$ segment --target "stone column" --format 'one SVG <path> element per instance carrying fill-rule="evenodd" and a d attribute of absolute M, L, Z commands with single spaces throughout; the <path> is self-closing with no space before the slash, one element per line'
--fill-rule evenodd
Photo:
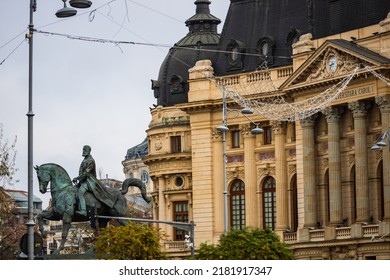
<path fill-rule="evenodd" d="M 255 153 L 255 145 L 256 137 L 251 132 L 251 128 L 250 124 L 240 125 L 240 127 L 244 140 L 244 157 L 245 179 L 245 197 L 246 219 L 246 226 L 251 227 L 258 227 L 259 223 L 258 212 L 257 210 L 259 206 L 257 202 L 256 190 L 257 190 L 256 162 Z"/>
<path fill-rule="evenodd" d="M 354 128 L 355 150 L 355 182 L 356 190 L 355 188 L 356 204 L 356 222 L 368 222 L 370 216 L 369 199 L 369 195 L 368 168 L 368 161 L 367 132 L 366 123 L 367 107 L 365 103 L 361 101 L 353 102 L 348 104 L 349 109 L 352 111 L 354 119 Z"/>
<path fill-rule="evenodd" d="M 275 165 L 276 187 L 276 231 L 281 231 L 285 230 L 289 228 L 288 221 L 288 184 L 287 180 L 288 174 L 287 170 L 286 153 L 285 147 L 286 139 L 286 134 L 287 126 L 286 122 L 272 121 L 271 124 L 273 129 L 273 133 L 275 138 Z"/>
<path fill-rule="evenodd" d="M 166 188 L 166 180 L 164 175 L 162 175 L 158 177 L 158 182 L 159 190 L 158 188 L 159 198 L 158 202 L 159 206 L 159 211 L 158 209 L 159 215 L 159 220 L 171 220 L 166 217 L 166 213 L 169 213 L 169 209 L 167 209 L 166 200 L 164 192 Z M 159 227 L 165 232 L 169 232 L 167 226 L 164 224 L 159 224 Z"/>
<path fill-rule="evenodd" d="M 340 128 L 339 124 L 340 114 L 340 109 L 336 107 L 328 107 L 322 112 L 325 114 L 328 125 L 328 155 L 329 177 L 329 204 L 330 210 L 329 225 L 340 225 L 343 223 L 342 196 L 341 163 L 340 140 Z"/>
<path fill-rule="evenodd" d="M 307 228 L 311 227 L 315 227 L 317 223 L 316 202 L 316 192 L 315 151 L 315 141 L 314 128 L 315 120 L 316 116 L 312 116 L 307 118 L 300 121 L 302 129 L 303 163 L 303 171 L 304 193 L 304 227 Z"/>
<path fill-rule="evenodd" d="M 153 219 L 159 219 L 159 194 L 152 196 L 153 200 L 152 199 L 153 213 Z M 154 179 L 150 178 L 153 180 L 154 190 L 157 191 L 158 191 L 159 188 L 158 183 L 158 179 L 155 177 L 152 178 Z"/>
<path fill-rule="evenodd" d="M 382 149 L 383 161 L 383 192 L 384 200 L 383 198 L 384 203 L 383 208 L 384 206 L 384 220 L 390 223 L 390 175 L 389 177 L 390 171 L 390 147 L 385 147 Z M 390 95 L 383 96 L 378 96 L 375 100 L 379 107 L 381 112 L 382 126 L 382 131 L 387 131 L 390 126 Z M 390 135 L 386 136 L 390 138 Z"/>

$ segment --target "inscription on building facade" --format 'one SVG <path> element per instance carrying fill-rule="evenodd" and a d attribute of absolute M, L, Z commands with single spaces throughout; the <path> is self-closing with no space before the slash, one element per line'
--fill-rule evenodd
<path fill-rule="evenodd" d="M 369 85 L 367 85 L 362 87 L 350 89 L 348 89 L 340 93 L 338 97 L 336 98 L 337 100 L 355 97 L 365 95 L 371 95 L 375 92 L 375 88 L 373 84 Z"/>

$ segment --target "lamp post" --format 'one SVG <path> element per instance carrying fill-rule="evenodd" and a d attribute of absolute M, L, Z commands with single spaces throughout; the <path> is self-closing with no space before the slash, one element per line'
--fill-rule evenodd
<path fill-rule="evenodd" d="M 33 195 L 33 119 L 34 115 L 33 110 L 33 36 L 34 30 L 33 15 L 37 7 L 37 0 L 30 0 L 30 6 L 29 13 L 30 13 L 27 38 L 29 45 L 29 66 L 28 99 L 28 110 L 27 114 L 28 122 L 28 153 L 27 157 L 28 189 L 28 219 L 26 223 L 27 227 L 27 232 L 28 240 L 27 238 L 28 258 L 30 260 L 34 259 L 34 228 L 35 224 L 34 220 Z M 64 8 L 57 11 L 56 16 L 60 18 L 68 17 L 76 15 L 77 11 L 76 9 L 66 7 L 66 0 L 62 0 L 64 3 Z M 87 8 L 91 6 L 93 2 L 86 0 L 71 0 L 70 2 L 71 6 L 78 8 Z"/>
<path fill-rule="evenodd" d="M 246 115 L 254 113 L 253 111 L 247 108 L 242 109 L 241 111 L 234 109 L 229 109 L 227 106 L 227 101 L 226 94 L 225 90 L 222 90 L 223 95 L 222 98 L 222 125 L 215 128 L 222 133 L 223 157 L 223 187 L 224 209 L 224 234 L 226 235 L 228 231 L 228 208 L 227 175 L 227 164 L 226 141 L 226 134 L 229 130 L 227 125 L 227 121 L 228 113 L 233 111 L 241 113 L 245 117 L 256 127 L 251 130 L 252 134 L 261 134 L 264 132 L 262 128 L 259 127 L 259 123 L 254 122 Z"/>

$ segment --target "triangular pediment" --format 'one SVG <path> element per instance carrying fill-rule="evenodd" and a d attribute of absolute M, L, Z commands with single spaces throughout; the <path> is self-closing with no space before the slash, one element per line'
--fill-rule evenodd
<path fill-rule="evenodd" d="M 355 43 L 339 39 L 325 41 L 289 78 L 280 87 L 281 90 L 291 90 L 308 86 L 312 86 L 317 84 L 326 83 L 333 80 L 343 78 L 348 75 L 357 67 L 369 66 L 374 67 L 389 66 L 390 60 L 366 48 L 362 47 Z"/>

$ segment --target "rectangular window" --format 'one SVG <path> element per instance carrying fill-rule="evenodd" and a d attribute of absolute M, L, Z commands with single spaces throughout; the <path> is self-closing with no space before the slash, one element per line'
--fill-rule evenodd
<path fill-rule="evenodd" d="M 262 128 L 264 129 L 264 140 L 263 142 L 265 145 L 272 144 L 272 127 L 269 126 L 267 127 Z"/>
<path fill-rule="evenodd" d="M 188 215 L 189 217 L 188 208 L 188 203 L 187 201 L 181 202 L 174 202 L 174 214 L 173 212 L 174 221 L 179 222 L 188 223 Z M 177 241 L 184 241 L 186 232 L 187 231 L 174 227 L 174 240 Z"/>
<path fill-rule="evenodd" d="M 181 151 L 181 136 L 172 136 L 171 139 L 171 152 L 174 153 L 180 153 Z"/>
<path fill-rule="evenodd" d="M 232 131 L 231 135 L 232 137 L 232 148 L 239 148 L 240 146 L 240 131 Z"/>

